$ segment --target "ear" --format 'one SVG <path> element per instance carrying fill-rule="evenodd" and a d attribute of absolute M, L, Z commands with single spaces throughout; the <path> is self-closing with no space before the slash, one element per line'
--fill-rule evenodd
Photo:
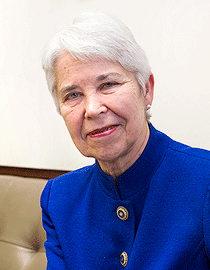
<path fill-rule="evenodd" d="M 145 89 L 144 100 L 145 112 L 148 108 L 148 104 L 149 105 L 151 106 L 152 104 L 154 93 L 154 76 L 152 72 L 151 73 L 148 80 L 145 85 Z"/>

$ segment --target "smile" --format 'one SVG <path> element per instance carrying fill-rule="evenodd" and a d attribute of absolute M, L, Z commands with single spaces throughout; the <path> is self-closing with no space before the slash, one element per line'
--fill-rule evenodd
<path fill-rule="evenodd" d="M 93 137 L 97 137 L 106 136 L 110 134 L 115 131 L 117 127 L 116 125 L 112 125 L 112 126 L 105 127 L 98 129 L 95 130 L 89 133 L 88 135 L 93 138 Z"/>

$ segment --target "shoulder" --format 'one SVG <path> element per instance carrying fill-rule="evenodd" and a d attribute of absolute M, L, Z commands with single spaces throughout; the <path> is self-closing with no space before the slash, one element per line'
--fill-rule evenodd
<path fill-rule="evenodd" d="M 179 179 L 186 177 L 187 179 L 191 179 L 191 181 L 197 181 L 197 183 L 201 182 L 205 182 L 206 184 L 210 182 L 210 151 L 198 148 L 195 148 L 185 144 L 175 141 L 165 134 L 159 131 L 156 131 L 156 135 L 162 138 L 166 142 L 162 161 L 160 166 L 157 172 L 162 172 L 163 169 L 165 174 L 167 174 L 176 176 Z"/>
<path fill-rule="evenodd" d="M 169 138 L 169 142 L 168 149 L 175 154 L 179 156 L 181 156 L 187 160 L 191 159 L 196 160 L 197 160 L 200 162 L 209 163 L 210 165 L 210 151 L 203 149 L 199 148 L 195 148 L 178 142 L 173 140 Z"/>
<path fill-rule="evenodd" d="M 157 130 L 150 124 L 150 128 L 153 135 L 154 136 L 155 135 L 160 140 L 156 142 L 164 146 L 162 150 L 163 154 L 163 161 L 168 162 L 170 162 L 170 166 L 173 167 L 177 165 L 178 166 L 191 165 L 195 167 L 195 169 L 197 164 L 204 164 L 202 165 L 208 167 L 208 170 L 210 170 L 210 151 L 198 148 L 195 148 L 185 144 L 175 141 L 165 134 Z M 157 148 L 157 144 L 155 147 Z M 162 138 L 162 143 L 161 141 Z"/>
<path fill-rule="evenodd" d="M 56 201 L 62 200 L 62 202 L 64 198 L 72 197 L 81 192 L 87 189 L 88 185 L 92 178 L 92 176 L 95 170 L 96 165 L 94 163 L 93 165 L 84 167 L 74 171 L 69 172 L 58 177 L 54 179 L 50 179 L 47 183 L 42 193 L 41 198 L 41 205 L 48 205 L 49 202 L 53 200 Z"/>
<path fill-rule="evenodd" d="M 175 141 L 169 138 L 169 141 L 167 149 L 164 160 L 164 168 L 167 170 L 173 171 L 174 174 L 177 175 L 177 178 L 182 178 L 186 177 L 192 181 L 192 182 L 196 182 L 202 184 L 206 183 L 206 184 L 210 183 L 210 152 L 204 149 L 194 148 L 184 144 Z"/>
<path fill-rule="evenodd" d="M 96 164 L 92 164 L 94 165 L 84 167 L 67 173 L 60 176 L 54 179 L 50 180 L 51 181 L 53 186 L 56 185 L 72 185 L 72 187 L 73 189 L 73 186 L 77 186 L 84 182 L 88 180 L 93 173 L 95 169 Z"/>
<path fill-rule="evenodd" d="M 156 138 L 156 143 L 155 148 L 157 148 L 157 145 L 163 145 L 162 149 L 159 149 L 167 155 L 167 157 L 170 157 L 170 155 L 174 158 L 176 157 L 184 159 L 187 161 L 192 160 L 196 160 L 201 162 L 208 163 L 210 162 L 210 151 L 204 149 L 192 147 L 188 145 L 178 142 L 174 140 L 164 133 L 154 128 L 150 122 L 150 128 L 152 136 Z"/>

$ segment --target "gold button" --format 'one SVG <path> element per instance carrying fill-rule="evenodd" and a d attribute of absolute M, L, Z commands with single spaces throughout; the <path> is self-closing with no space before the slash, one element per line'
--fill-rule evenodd
<path fill-rule="evenodd" d="M 124 221 L 127 220 L 129 215 L 127 209 L 125 207 L 121 206 L 120 205 L 117 209 L 117 215 L 120 219 Z"/>
<path fill-rule="evenodd" d="M 123 252 L 120 256 L 120 263 L 125 267 L 126 267 L 128 260 L 128 256 L 126 252 Z"/>

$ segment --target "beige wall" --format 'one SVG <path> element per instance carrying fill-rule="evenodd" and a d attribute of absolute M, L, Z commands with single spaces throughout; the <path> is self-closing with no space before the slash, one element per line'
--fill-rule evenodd
<path fill-rule="evenodd" d="M 41 53 L 44 45 L 55 32 L 63 25 L 71 21 L 77 12 L 87 9 L 99 9 L 112 13 L 121 19 L 130 27 L 138 41 L 148 54 L 156 80 L 155 99 L 152 108 L 153 115 L 152 122 L 155 126 L 175 139 L 194 146 L 210 149 L 210 45 L 210 0 L 179 0 L 175 1 L 161 0 L 141 0 L 137 1 L 127 0 L 27 0 L 0 0 L 0 123 L 0 165 L 62 169 L 74 169 L 93 162 L 93 160 L 82 157 L 73 145 L 62 120 L 55 110 L 53 102 L 47 89 L 44 74 L 41 68 Z"/>

